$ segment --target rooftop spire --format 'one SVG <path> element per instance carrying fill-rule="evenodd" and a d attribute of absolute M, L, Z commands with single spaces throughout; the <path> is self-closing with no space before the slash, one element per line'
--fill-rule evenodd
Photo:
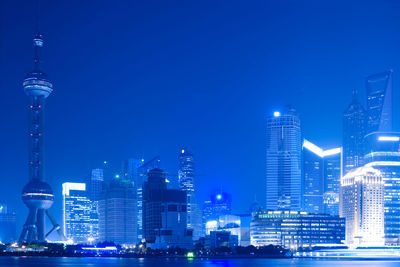
<path fill-rule="evenodd" d="M 42 36 L 39 32 L 39 23 L 40 5 L 39 0 L 36 1 L 36 5 L 35 29 L 35 36 L 33 40 L 34 50 L 34 71 L 39 71 L 39 65 L 40 61 L 39 54 L 39 48 L 43 47 L 43 40 Z"/>
<path fill-rule="evenodd" d="M 40 61 L 39 56 L 39 49 L 43 46 L 44 41 L 43 43 L 42 35 L 40 34 L 36 34 L 33 40 L 34 50 L 34 69 L 35 71 L 39 71 L 39 65 Z"/>

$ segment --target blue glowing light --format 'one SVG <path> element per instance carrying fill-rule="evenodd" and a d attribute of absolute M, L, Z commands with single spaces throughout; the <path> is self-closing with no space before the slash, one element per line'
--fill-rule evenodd
<path fill-rule="evenodd" d="M 219 194 L 216 196 L 217 200 L 221 200 L 222 198 L 222 196 L 223 195 Z"/>

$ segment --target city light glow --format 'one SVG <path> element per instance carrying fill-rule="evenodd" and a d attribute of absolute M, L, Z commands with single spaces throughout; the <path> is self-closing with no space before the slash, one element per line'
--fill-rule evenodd
<path fill-rule="evenodd" d="M 391 141 L 396 142 L 400 140 L 400 137 L 396 136 L 379 136 L 378 139 L 380 141 Z"/>

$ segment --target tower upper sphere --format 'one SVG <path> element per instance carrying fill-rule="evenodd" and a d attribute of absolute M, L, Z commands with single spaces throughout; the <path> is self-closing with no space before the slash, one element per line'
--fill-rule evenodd
<path fill-rule="evenodd" d="M 23 83 L 24 91 L 28 96 L 41 96 L 48 97 L 53 90 L 53 86 L 49 79 L 48 79 L 46 74 L 40 70 L 39 65 L 40 61 L 39 60 L 39 51 L 43 46 L 44 42 L 41 34 L 37 34 L 33 39 L 34 53 L 34 67 L 33 71 L 28 73 L 25 78 Z"/>

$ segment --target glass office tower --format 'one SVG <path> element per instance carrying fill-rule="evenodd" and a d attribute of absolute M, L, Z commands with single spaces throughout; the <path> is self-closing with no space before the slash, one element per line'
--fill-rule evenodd
<path fill-rule="evenodd" d="M 303 140 L 303 164 L 302 197 L 302 210 L 311 213 L 324 213 L 334 215 L 339 215 L 339 189 L 342 166 L 342 147 L 324 150 L 305 139 Z"/>
<path fill-rule="evenodd" d="M 179 186 L 182 190 L 186 192 L 187 196 L 187 228 L 193 229 L 193 239 L 197 240 L 201 237 L 202 233 L 201 224 L 201 212 L 199 208 L 196 200 L 195 187 L 194 185 L 195 169 L 194 155 L 187 149 L 182 149 L 179 155 L 179 171 L 178 169 Z"/>
<path fill-rule="evenodd" d="M 301 153 L 302 147 L 301 132 L 301 128 L 299 116 L 293 108 L 287 107 L 285 111 L 281 113 L 276 111 L 273 115 L 267 119 L 267 129 L 266 138 L 267 142 L 266 153 L 266 208 L 270 210 L 286 209 L 289 210 L 300 210 L 301 206 Z"/>
<path fill-rule="evenodd" d="M 86 183 L 71 183 L 67 182 L 62 184 L 63 192 L 62 190 L 63 200 L 63 218 L 64 234 L 67 239 L 71 240 L 75 243 L 84 243 L 98 239 L 98 233 L 97 229 L 98 225 L 98 219 L 93 220 L 92 213 L 93 212 L 92 203 L 88 197 L 88 193 L 86 190 Z"/>
<path fill-rule="evenodd" d="M 367 117 L 368 133 L 377 132 L 387 132 L 392 130 L 392 70 L 380 73 L 369 76 L 366 79 L 367 113 Z"/>
<path fill-rule="evenodd" d="M 363 165 L 363 158 L 365 153 L 364 144 L 364 137 L 366 133 L 367 119 L 366 112 L 364 108 L 360 103 L 357 98 L 357 93 L 356 89 L 353 93 L 353 98 L 351 103 L 348 107 L 343 114 L 343 134 L 342 138 L 343 150 L 343 170 L 344 174 L 353 169 Z"/>
<path fill-rule="evenodd" d="M 384 184 L 385 190 L 384 188 L 385 234 L 385 244 L 398 246 L 400 243 L 400 151 L 400 133 L 392 133 L 377 132 L 366 135 L 367 153 L 365 157 L 366 166 L 372 167 L 380 171 L 383 177 Z"/>

